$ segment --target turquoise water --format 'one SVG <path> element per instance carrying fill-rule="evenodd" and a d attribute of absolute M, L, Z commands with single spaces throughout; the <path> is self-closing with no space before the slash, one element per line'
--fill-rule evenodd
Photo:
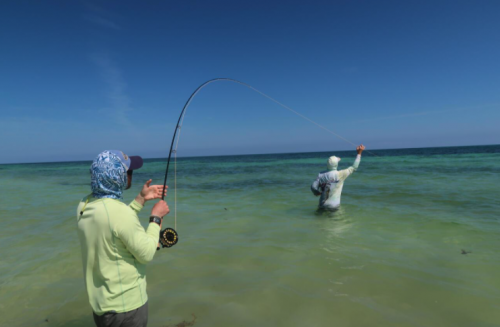
<path fill-rule="evenodd" d="M 149 326 L 173 326 L 196 317 L 196 326 L 500 326 L 500 196 L 500 146 L 471 147 L 374 151 L 379 157 L 364 155 L 359 170 L 345 182 L 341 210 L 333 214 L 316 211 L 317 199 L 309 190 L 310 184 L 324 167 L 329 153 L 318 153 L 192 158 L 179 159 L 177 166 L 177 228 L 181 239 L 174 248 L 160 250 L 148 268 Z M 76 231 L 76 206 L 80 198 L 89 193 L 89 162 L 0 165 L 1 204 L 0 215 L 0 326 L 93 326 L 92 317 L 83 284 L 80 249 Z M 146 160 L 145 166 L 134 174 L 134 186 L 124 194 L 126 202 L 132 200 L 149 177 L 161 185 L 166 160 Z M 342 169 L 354 161 L 354 152 L 339 153 Z M 167 200 L 173 209 L 174 188 L 171 174 Z M 150 202 L 140 215 L 145 226 L 151 206 Z M 173 210 L 166 225 L 174 226 Z"/>

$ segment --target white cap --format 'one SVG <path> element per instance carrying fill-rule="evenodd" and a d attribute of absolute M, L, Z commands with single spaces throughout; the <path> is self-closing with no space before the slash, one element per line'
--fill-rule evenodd
<path fill-rule="evenodd" d="M 331 156 L 328 160 L 327 166 L 328 170 L 336 170 L 338 165 L 338 163 L 340 160 L 341 159 L 335 156 Z"/>

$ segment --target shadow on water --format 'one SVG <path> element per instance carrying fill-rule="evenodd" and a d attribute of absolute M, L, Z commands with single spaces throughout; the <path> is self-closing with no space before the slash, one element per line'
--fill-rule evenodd
<path fill-rule="evenodd" d="M 50 327 L 54 326 L 61 327 L 80 327 L 95 326 L 92 318 L 92 314 L 91 312 L 88 316 L 81 315 L 80 317 L 71 319 L 72 318 L 65 319 L 62 321 L 60 319 L 64 317 L 51 317 L 41 320 L 21 325 L 28 327 L 28 326 L 33 327 Z"/>
<path fill-rule="evenodd" d="M 174 325 L 170 324 L 169 325 L 165 325 L 165 327 L 184 327 L 193 326 L 196 322 L 197 317 L 193 314 L 192 315 L 192 320 L 188 321 L 189 320 L 184 320 Z"/>
<path fill-rule="evenodd" d="M 91 317 L 93 315 L 89 313 L 89 316 L 84 316 L 64 322 L 56 322 L 52 325 L 52 321 L 48 318 L 42 322 L 40 322 L 35 326 L 45 326 L 50 327 L 48 326 L 67 327 L 79 327 L 94 326 L 94 323 Z M 160 326 L 164 327 L 184 327 L 195 326 L 197 318 L 196 315 L 192 314 L 192 319 L 184 320 L 178 323 L 162 325 Z M 29 325 L 32 326 L 34 325 Z"/>
<path fill-rule="evenodd" d="M 315 217 L 319 220 L 323 221 L 322 225 L 322 229 L 327 232 L 327 239 L 334 239 L 343 238 L 349 231 L 354 225 L 352 218 L 348 215 L 346 210 L 343 206 L 335 210 L 329 210 L 318 208 L 315 212 Z"/>
<path fill-rule="evenodd" d="M 318 207 L 316 211 L 314 213 L 317 218 L 329 218 L 337 220 L 342 220 L 346 218 L 346 212 L 344 208 L 342 207 L 333 210 L 331 209 L 326 209 Z"/>

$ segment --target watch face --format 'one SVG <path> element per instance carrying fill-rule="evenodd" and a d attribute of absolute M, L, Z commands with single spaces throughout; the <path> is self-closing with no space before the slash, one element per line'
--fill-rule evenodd
<path fill-rule="evenodd" d="M 160 225 L 162 221 L 161 218 L 157 217 L 150 217 L 150 223 L 153 222 L 158 224 L 159 225 Z"/>

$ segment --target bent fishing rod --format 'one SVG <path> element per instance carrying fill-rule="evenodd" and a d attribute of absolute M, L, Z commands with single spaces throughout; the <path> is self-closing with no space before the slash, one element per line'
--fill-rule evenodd
<path fill-rule="evenodd" d="M 215 78 L 202 83 L 190 96 L 182 110 L 177 123 L 171 143 L 165 174 L 163 188 L 164 190 L 166 186 L 168 174 L 172 153 L 176 156 L 178 146 L 180 137 L 180 132 L 186 111 L 196 94 L 209 84 L 218 81 L 230 81 L 247 87 L 272 101 L 302 118 L 310 122 L 350 144 L 355 146 L 357 145 L 320 124 L 303 115 L 280 102 L 264 93 L 245 83 L 231 78 Z M 167 228 L 160 232 L 160 244 L 164 247 L 170 247 L 176 244 L 179 238 L 177 232 L 171 228 Z M 175 228 L 176 226 L 176 197 L 175 199 Z M 162 200 L 164 200 L 165 194 L 162 195 Z M 174 189 L 176 193 L 176 185 Z M 175 148 L 173 147 L 175 142 Z"/>

